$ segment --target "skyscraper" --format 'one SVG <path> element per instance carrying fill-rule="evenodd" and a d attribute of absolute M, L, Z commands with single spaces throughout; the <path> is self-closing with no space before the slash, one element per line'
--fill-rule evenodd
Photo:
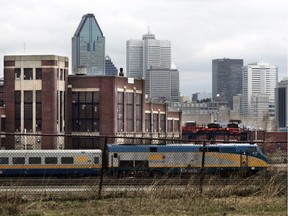
<path fill-rule="evenodd" d="M 87 14 L 83 16 L 81 21 L 72 39 L 72 69 L 74 74 L 78 74 L 81 68 L 81 73 L 85 73 L 88 75 L 105 75 L 105 38 L 93 14 Z"/>
<path fill-rule="evenodd" d="M 243 59 L 233 59 L 226 58 L 222 59 L 216 59 L 212 60 L 212 96 L 215 100 L 219 95 L 222 99 L 227 100 L 228 104 L 231 109 L 233 108 L 233 96 L 237 95 L 237 94 L 241 93 L 242 89 L 242 75 Z"/>
<path fill-rule="evenodd" d="M 171 42 L 167 40 L 156 40 L 155 35 L 148 32 L 148 34 L 143 35 L 141 40 L 128 40 L 127 43 L 126 65 L 127 71 L 127 76 L 134 78 L 144 78 L 146 82 L 145 83 L 146 88 L 145 88 L 148 98 L 153 99 L 158 99 L 170 101 L 179 101 L 179 71 L 175 68 L 171 68 Z"/>
<path fill-rule="evenodd" d="M 281 130 L 288 130 L 288 77 L 279 82 L 276 89 L 275 90 L 275 114 L 277 127 Z"/>
<path fill-rule="evenodd" d="M 171 64 L 171 42 L 167 40 L 156 40 L 155 35 L 148 32 L 148 34 L 143 35 L 142 40 L 127 40 L 127 54 L 126 58 L 127 70 L 127 77 L 140 78 L 138 77 L 144 78 L 148 69 L 151 67 L 155 67 L 170 68 Z"/>
<path fill-rule="evenodd" d="M 113 63 L 110 57 L 107 55 L 105 58 L 105 75 L 112 76 L 117 76 L 118 72 L 118 70 Z"/>
<path fill-rule="evenodd" d="M 278 81 L 278 69 L 276 66 L 260 61 L 261 62 L 252 63 L 247 65 L 243 67 L 243 77 L 242 81 L 243 85 L 242 102 L 242 114 L 247 117 L 251 116 L 251 101 L 255 95 L 260 94 L 267 94 L 269 99 L 267 99 L 269 104 L 269 116 L 273 118 L 274 116 L 274 112 L 275 104 L 274 100 L 275 96 L 274 91 Z"/>

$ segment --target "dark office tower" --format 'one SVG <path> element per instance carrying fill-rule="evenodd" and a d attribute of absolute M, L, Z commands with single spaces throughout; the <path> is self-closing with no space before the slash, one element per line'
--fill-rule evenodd
<path fill-rule="evenodd" d="M 118 74 L 118 70 L 113 63 L 110 57 L 108 56 L 106 56 L 105 59 L 105 75 L 110 76 L 116 76 Z"/>
<path fill-rule="evenodd" d="M 287 131 L 288 129 L 288 78 L 286 78 L 279 82 L 277 87 L 275 89 L 275 110 L 276 124 L 279 129 L 280 130 Z"/>
<path fill-rule="evenodd" d="M 234 96 L 242 92 L 242 75 L 243 59 L 233 59 L 226 58 L 222 59 L 216 59 L 212 60 L 212 96 L 214 100 L 224 100 L 228 101 L 228 104 L 231 109 L 233 108 L 233 96 Z"/>
<path fill-rule="evenodd" d="M 72 68 L 74 74 L 101 75 L 105 75 L 105 38 L 93 14 L 87 14 L 83 16 L 81 21 L 72 39 Z"/>

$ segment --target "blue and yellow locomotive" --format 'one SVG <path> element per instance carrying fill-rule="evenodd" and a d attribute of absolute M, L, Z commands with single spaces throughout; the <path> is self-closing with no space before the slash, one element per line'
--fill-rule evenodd
<path fill-rule="evenodd" d="M 204 170 L 207 173 L 215 174 L 216 173 L 224 174 L 233 172 L 244 171 L 252 174 L 267 168 L 267 159 L 259 147 L 255 144 L 221 144 L 205 146 L 190 144 L 172 144 L 168 145 L 108 145 L 108 168 L 112 174 L 122 175 L 142 173 L 152 175 L 160 175 L 164 174 L 173 175 L 198 173 Z"/>

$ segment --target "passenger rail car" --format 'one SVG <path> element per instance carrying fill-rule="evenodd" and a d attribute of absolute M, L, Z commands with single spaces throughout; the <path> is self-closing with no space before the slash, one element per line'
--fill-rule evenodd
<path fill-rule="evenodd" d="M 108 145 L 108 167 L 110 174 L 119 176 L 137 174 L 137 173 L 151 176 L 164 174 L 173 175 L 199 173 L 202 167 L 202 160 L 203 154 L 205 159 L 204 164 L 205 172 L 213 174 L 217 173 L 224 174 L 233 172 L 244 171 L 252 174 L 267 168 L 267 160 L 259 147 L 255 144 L 223 144 L 211 145 L 204 147 L 202 145 L 184 144 L 170 144 L 166 145 Z"/>
<path fill-rule="evenodd" d="M 102 150 L 0 150 L 0 176 L 43 176 L 66 175 L 97 175 L 100 173 L 102 166 Z"/>

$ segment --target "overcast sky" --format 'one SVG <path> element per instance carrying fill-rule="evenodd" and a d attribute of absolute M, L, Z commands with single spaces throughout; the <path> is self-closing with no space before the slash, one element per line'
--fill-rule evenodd
<path fill-rule="evenodd" d="M 118 69 L 121 67 L 126 68 L 126 41 L 130 39 L 141 39 L 143 34 L 147 34 L 149 25 L 151 33 L 156 34 L 156 39 L 170 40 L 172 45 L 172 59 L 180 73 L 180 90 L 182 95 L 190 95 L 197 91 L 212 92 L 212 59 L 223 58 L 239 58 L 244 59 L 244 65 L 261 60 L 265 61 L 278 66 L 279 76 L 279 82 L 287 75 L 287 54 L 288 0 L 282 0 L 100 0 L 51 0 L 47 1 L 31 0 L 1 0 L 0 15 L 1 30 L 0 39 L 0 70 L 3 74 L 3 56 L 21 54 L 52 54 L 68 56 L 71 62 L 71 39 L 83 15 L 87 13 L 94 14 L 106 39 L 106 51 Z"/>

